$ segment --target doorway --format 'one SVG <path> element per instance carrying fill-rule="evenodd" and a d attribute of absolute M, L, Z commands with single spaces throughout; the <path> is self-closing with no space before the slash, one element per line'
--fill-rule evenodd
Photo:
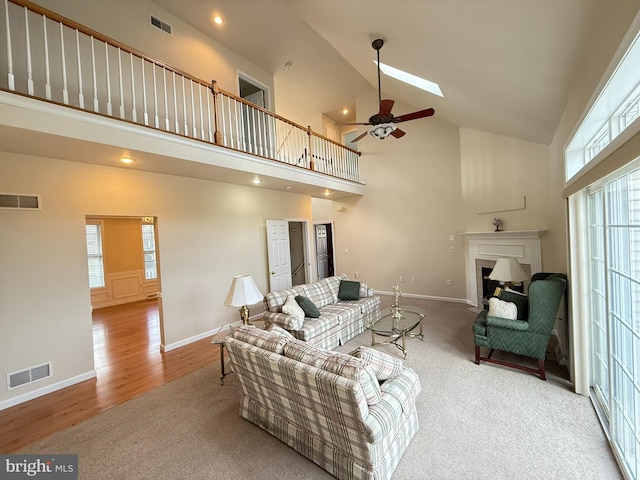
<path fill-rule="evenodd" d="M 163 338 L 162 304 L 159 298 L 160 286 L 160 274 L 158 258 L 157 218 L 151 217 L 86 216 L 86 238 L 93 331 L 94 363 L 101 380 L 110 379 L 110 372 L 120 371 L 118 365 L 128 364 L 134 357 L 139 364 L 149 355 L 160 354 Z"/>
<path fill-rule="evenodd" d="M 275 137 L 274 132 L 274 124 L 273 117 L 264 112 L 243 103 L 241 107 L 243 143 L 242 144 L 247 152 L 263 156 L 272 156 L 274 147 L 273 142 Z M 269 90 L 267 86 L 263 84 L 243 73 L 239 73 L 238 79 L 239 85 L 239 96 L 243 99 L 260 108 L 260 109 L 269 110 Z"/>
<path fill-rule="evenodd" d="M 315 252 L 316 256 L 316 266 L 319 280 L 325 278 L 335 275 L 334 249 L 333 240 L 333 227 L 331 223 L 326 223 L 322 224 L 314 224 L 315 244 L 316 248 Z"/>
<path fill-rule="evenodd" d="M 266 225 L 269 275 L 269 291 L 278 291 L 310 281 L 312 277 L 309 250 L 308 222 L 304 220 L 267 220 Z"/>

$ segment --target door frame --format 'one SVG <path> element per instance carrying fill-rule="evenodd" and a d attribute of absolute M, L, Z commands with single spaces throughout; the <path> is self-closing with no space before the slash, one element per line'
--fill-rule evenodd
<path fill-rule="evenodd" d="M 315 266 L 313 262 L 311 262 L 311 253 L 312 249 L 311 240 L 313 236 L 309 228 L 313 228 L 308 219 L 304 218 L 285 218 L 281 220 L 286 222 L 288 227 L 290 223 L 301 223 L 302 235 L 305 276 L 307 283 L 311 283 L 313 278 L 317 278 L 317 274 Z M 269 247 L 267 244 L 267 262 L 266 269 L 269 282 L 271 277 L 270 271 Z M 289 241 L 289 260 L 291 260 L 291 245 Z M 265 240 L 269 241 L 267 229 Z M 266 219 L 269 220 L 277 220 L 275 219 Z M 288 234 L 288 228 L 287 229 L 287 236 Z"/>
<path fill-rule="evenodd" d="M 315 225 L 331 225 L 331 236 L 330 240 L 331 250 L 333 254 L 330 259 L 332 264 L 334 275 L 337 274 L 336 264 L 335 235 L 335 225 L 334 221 L 314 221 L 312 226 L 313 230 L 313 239 L 314 265 L 315 275 L 314 277 L 317 282 L 318 278 L 317 268 L 315 268 L 315 258 L 317 254 L 317 246 L 315 240 Z"/>

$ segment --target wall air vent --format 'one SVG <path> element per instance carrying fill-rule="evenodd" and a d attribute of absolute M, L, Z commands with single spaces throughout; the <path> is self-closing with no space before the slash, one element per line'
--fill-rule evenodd
<path fill-rule="evenodd" d="M 150 17 L 151 26 L 152 25 L 170 35 L 172 34 L 172 26 L 167 23 L 152 15 Z"/>
<path fill-rule="evenodd" d="M 11 373 L 7 375 L 7 388 L 8 390 L 46 378 L 50 377 L 52 374 L 52 365 L 50 361 L 48 363 L 33 367 L 22 371 Z"/>
<path fill-rule="evenodd" d="M 19 209 L 40 210 L 41 208 L 40 195 L 14 194 L 0 193 L 0 209 Z"/>

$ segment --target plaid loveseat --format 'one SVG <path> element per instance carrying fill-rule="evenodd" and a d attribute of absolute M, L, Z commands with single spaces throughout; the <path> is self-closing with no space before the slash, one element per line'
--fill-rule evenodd
<path fill-rule="evenodd" d="M 268 432 L 339 479 L 360 480 L 381 480 L 390 478 L 408 445 L 419 428 L 415 401 L 421 387 L 417 375 L 400 360 L 363 346 L 352 355 L 322 349 L 296 339 L 285 332 L 279 334 L 242 324 L 225 341 L 233 368 L 241 385 L 241 416 Z"/>
<path fill-rule="evenodd" d="M 341 280 L 348 280 L 346 273 L 323 279 L 317 282 L 295 286 L 289 289 L 267 293 L 264 298 L 265 310 L 263 318 L 267 326 L 273 324 L 290 331 L 296 338 L 323 348 L 333 349 L 359 334 L 363 332 L 370 317 L 380 310 L 380 299 L 364 282 L 360 283 L 359 300 L 338 300 L 338 294 Z M 305 318 L 301 326 L 295 323 L 291 316 L 281 312 L 288 297 L 299 295 L 309 298 L 320 311 L 320 318 Z"/>

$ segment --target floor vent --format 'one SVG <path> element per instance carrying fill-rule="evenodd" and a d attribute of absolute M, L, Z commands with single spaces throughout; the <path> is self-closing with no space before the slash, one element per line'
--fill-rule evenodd
<path fill-rule="evenodd" d="M 14 388 L 40 380 L 50 377 L 52 373 L 51 362 L 33 367 L 22 371 L 11 373 L 7 375 L 7 386 L 9 390 Z"/>
<path fill-rule="evenodd" d="M 0 193 L 0 208 L 7 209 L 19 209 L 40 210 L 40 196 L 36 195 L 14 194 Z"/>
<path fill-rule="evenodd" d="M 172 34 L 172 26 L 167 23 L 152 15 L 150 17 L 151 26 L 152 25 L 170 35 Z"/>

